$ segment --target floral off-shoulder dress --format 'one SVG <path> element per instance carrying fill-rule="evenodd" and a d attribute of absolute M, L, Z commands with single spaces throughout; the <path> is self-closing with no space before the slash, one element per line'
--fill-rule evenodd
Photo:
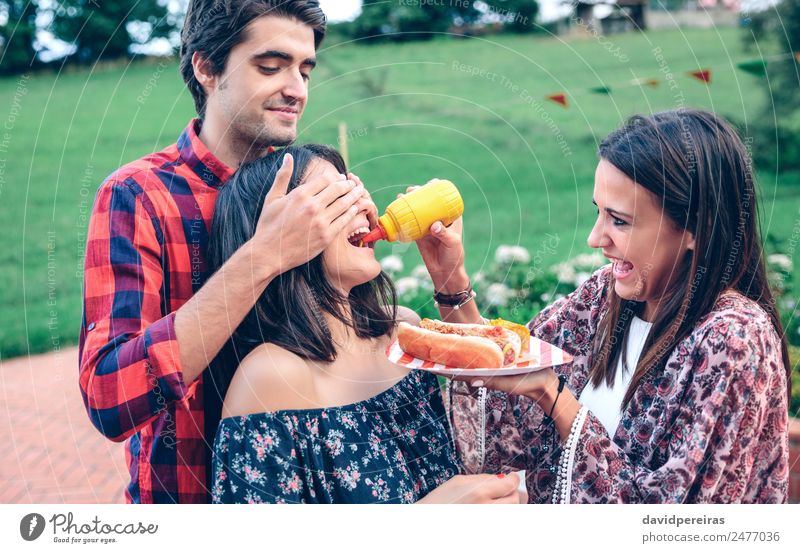
<path fill-rule="evenodd" d="M 303 410 L 285 410 L 225 418 L 218 428 L 214 446 L 212 503 L 414 503 L 460 472 L 437 378 L 430 373 L 414 370 L 389 389 L 369 399 L 341 407 Z"/>
<path fill-rule="evenodd" d="M 781 340 L 761 306 L 737 292 L 722 293 L 712 310 L 672 352 L 664 370 L 648 374 L 623 412 L 621 420 L 612 436 L 590 410 L 580 428 L 574 459 L 568 466 L 565 501 L 592 503 L 756 503 L 786 503 L 788 496 L 788 421 L 786 372 L 781 355 Z M 468 387 L 460 381 L 447 388 L 456 444 L 466 473 L 494 472 L 525 469 L 530 502 L 551 502 L 562 445 L 552 425 L 540 428 L 544 412 L 527 398 Z M 587 384 L 596 328 L 606 309 L 607 289 L 613 282 L 609 265 L 599 270 L 576 291 L 545 309 L 528 325 L 533 335 L 573 354 L 574 362 L 554 369 L 568 377 L 567 385 L 577 398 Z"/>

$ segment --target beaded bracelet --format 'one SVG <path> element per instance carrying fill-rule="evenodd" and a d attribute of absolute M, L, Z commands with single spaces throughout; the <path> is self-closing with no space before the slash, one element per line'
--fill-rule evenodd
<path fill-rule="evenodd" d="M 554 492 L 552 500 L 552 504 L 565 503 L 569 503 L 569 498 L 571 479 L 571 467 L 573 463 L 578 441 L 580 436 L 580 429 L 582 428 L 588 412 L 587 406 L 582 406 L 574 420 L 559 461 Z"/>

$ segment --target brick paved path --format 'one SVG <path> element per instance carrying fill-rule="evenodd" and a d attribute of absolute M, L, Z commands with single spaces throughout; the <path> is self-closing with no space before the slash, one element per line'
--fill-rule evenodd
<path fill-rule="evenodd" d="M 0 361 L 0 483 L 0 503 L 124 503 L 123 490 L 128 481 L 123 444 L 108 441 L 91 425 L 85 411 L 78 387 L 77 348 L 71 348 L 57 353 Z"/>

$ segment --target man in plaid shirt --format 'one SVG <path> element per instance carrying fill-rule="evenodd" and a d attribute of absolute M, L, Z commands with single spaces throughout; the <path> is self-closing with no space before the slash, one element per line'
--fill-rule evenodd
<path fill-rule="evenodd" d="M 273 190 L 263 208 L 254 237 L 213 276 L 207 273 L 206 250 L 217 193 L 240 164 L 264 154 L 273 146 L 289 145 L 297 136 L 297 122 L 307 101 L 309 75 L 315 64 L 315 52 L 325 34 L 325 17 L 315 0 L 191 0 L 182 34 L 181 72 L 194 99 L 199 118 L 191 121 L 174 145 L 119 168 L 104 181 L 97 192 L 89 229 L 85 263 L 84 312 L 80 337 L 80 388 L 90 419 L 103 434 L 114 441 L 127 440 L 126 455 L 131 477 L 125 498 L 132 503 L 208 503 L 211 455 L 226 383 L 212 382 L 206 369 L 274 277 L 317 256 L 369 200 L 354 174 L 333 182 L 312 181 L 286 195 L 285 185 L 292 170 L 291 160 L 282 169 L 283 190 Z M 377 215 L 370 206 L 370 221 Z"/>

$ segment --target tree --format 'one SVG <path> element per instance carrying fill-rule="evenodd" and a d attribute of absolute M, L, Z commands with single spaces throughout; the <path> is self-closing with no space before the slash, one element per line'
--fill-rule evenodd
<path fill-rule="evenodd" d="M 11 0 L 9 1 L 0 1 L 0 15 L 7 21 L 0 29 L 0 72 L 6 74 L 24 72 L 35 63 L 36 52 L 34 46 L 36 30 L 36 23 L 37 5 L 28 0 Z"/>
<path fill-rule="evenodd" d="M 536 20 L 539 10 L 538 1 L 532 0 L 490 0 L 486 2 L 492 12 L 496 13 L 504 18 L 504 28 L 517 33 L 527 33 L 537 31 Z"/>
<path fill-rule="evenodd" d="M 766 100 L 764 110 L 754 126 L 754 157 L 757 164 L 765 169 L 783 171 L 800 169 L 800 60 L 796 56 L 800 49 L 800 3 L 795 0 L 784 0 L 775 7 L 753 15 L 748 32 L 749 36 L 777 47 L 779 55 L 783 53 L 783 59 L 769 62 L 767 68 L 769 79 L 763 79 Z"/>
<path fill-rule="evenodd" d="M 362 5 L 362 13 L 354 22 L 341 26 L 341 30 L 352 37 L 373 41 L 385 40 L 402 41 L 423 40 L 430 39 L 438 33 L 445 33 L 455 27 L 461 29 L 479 26 L 489 18 L 500 22 L 503 28 L 515 32 L 535 32 L 539 5 L 536 0 L 485 0 L 481 3 L 470 0 L 387 0 L 366 2 Z M 475 4 L 483 4 L 479 9 Z"/>
<path fill-rule="evenodd" d="M 57 37 L 76 46 L 75 55 L 80 62 L 88 62 L 100 59 L 110 59 L 128 56 L 130 45 L 146 43 L 154 38 L 167 37 L 173 29 L 173 23 L 167 17 L 167 8 L 156 0 L 116 0 L 112 2 L 102 2 L 98 0 L 62 0 L 54 10 L 53 31 Z M 131 33 L 131 24 L 139 23 L 139 32 Z"/>
<path fill-rule="evenodd" d="M 350 32 L 353 37 L 372 41 L 381 40 L 408 41 L 430 39 L 438 33 L 447 32 L 453 25 L 473 22 L 480 14 L 469 1 L 429 2 L 422 0 L 391 0 L 371 3 L 364 2 L 360 16 L 350 26 Z"/>

